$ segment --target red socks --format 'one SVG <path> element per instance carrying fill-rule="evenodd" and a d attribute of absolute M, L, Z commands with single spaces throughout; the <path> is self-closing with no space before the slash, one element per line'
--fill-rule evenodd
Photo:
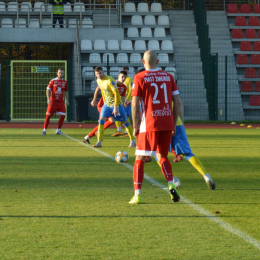
<path fill-rule="evenodd" d="M 140 189 L 141 189 L 142 184 L 144 177 L 144 162 L 141 160 L 136 160 L 134 166 L 133 172 L 134 188 L 135 190 Z"/>
<path fill-rule="evenodd" d="M 171 164 L 170 163 L 168 159 L 169 158 L 161 158 L 160 162 L 159 162 L 161 166 L 161 170 L 164 175 L 165 179 L 166 177 L 167 182 L 172 181 L 173 181 L 173 177 Z"/>
<path fill-rule="evenodd" d="M 113 124 L 110 120 L 107 120 L 104 125 L 104 130 L 109 127 Z"/>
<path fill-rule="evenodd" d="M 47 129 L 48 126 L 50 121 L 51 116 L 50 115 L 46 115 L 46 117 L 44 125 L 44 129 Z"/>
<path fill-rule="evenodd" d="M 95 136 L 95 132 L 98 131 L 98 126 L 96 126 L 88 135 L 90 138 L 94 136 Z M 104 125 L 104 130 L 113 124 L 110 120 L 107 120 Z"/>
<path fill-rule="evenodd" d="M 90 137 L 91 137 L 95 136 L 95 132 L 98 131 L 98 126 L 97 126 L 87 135 Z"/>
<path fill-rule="evenodd" d="M 64 115 L 60 115 L 60 118 L 58 122 L 58 129 L 61 129 L 62 126 L 64 121 L 65 117 Z"/>

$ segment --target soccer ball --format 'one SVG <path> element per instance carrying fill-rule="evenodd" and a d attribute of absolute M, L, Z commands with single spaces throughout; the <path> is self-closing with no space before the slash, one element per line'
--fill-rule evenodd
<path fill-rule="evenodd" d="M 115 157 L 116 162 L 119 163 L 126 163 L 128 161 L 129 157 L 127 153 L 128 152 L 123 151 L 119 151 L 119 153 L 118 151 Z"/>

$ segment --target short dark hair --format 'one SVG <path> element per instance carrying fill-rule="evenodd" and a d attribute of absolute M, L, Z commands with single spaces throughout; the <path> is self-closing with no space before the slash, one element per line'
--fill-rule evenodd
<path fill-rule="evenodd" d="M 60 70 L 65 72 L 65 69 L 63 68 L 58 68 L 57 72 L 58 71 Z"/>
<path fill-rule="evenodd" d="M 129 70 L 129 67 L 127 66 L 125 66 L 121 69 L 124 70 Z"/>
<path fill-rule="evenodd" d="M 143 68 L 141 69 L 140 69 L 136 71 L 135 70 L 135 75 L 146 70 L 147 69 Z"/>
<path fill-rule="evenodd" d="M 103 68 L 101 66 L 97 66 L 94 71 L 96 72 L 101 71 L 103 71 Z"/>
<path fill-rule="evenodd" d="M 119 75 L 120 74 L 124 74 L 123 75 L 127 76 L 127 73 L 124 71 L 120 71 Z"/>

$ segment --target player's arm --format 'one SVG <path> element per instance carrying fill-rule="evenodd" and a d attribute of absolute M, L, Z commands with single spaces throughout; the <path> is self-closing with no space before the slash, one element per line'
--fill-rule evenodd
<path fill-rule="evenodd" d="M 115 117 L 118 115 L 118 108 L 119 104 L 120 96 L 119 92 L 117 88 L 112 88 L 113 92 L 115 96 L 115 100 L 114 109 L 112 113 L 113 113 Z"/>
<path fill-rule="evenodd" d="M 119 106 L 120 94 L 117 88 L 111 87 L 113 88 L 111 88 L 114 94 L 115 98 L 115 102 L 114 106 L 118 106 L 117 107 Z"/>
<path fill-rule="evenodd" d="M 100 91 L 100 86 L 98 86 L 95 91 L 94 93 L 93 100 L 91 102 L 92 107 L 93 106 L 97 106 L 98 101 L 97 103 L 97 101 L 98 95 Z"/>
<path fill-rule="evenodd" d="M 48 85 L 46 90 L 47 104 L 50 105 L 52 104 L 50 103 L 52 103 L 50 99 L 51 97 L 51 92 L 53 87 L 53 83 L 54 82 L 50 81 L 49 85 Z"/>
<path fill-rule="evenodd" d="M 64 93 L 66 100 L 66 106 L 69 106 L 69 98 L 68 91 L 64 91 Z"/>
<path fill-rule="evenodd" d="M 184 124 L 184 108 L 183 103 L 179 97 L 181 105 L 181 107 L 179 112 L 179 116 L 183 124 Z"/>
<path fill-rule="evenodd" d="M 115 118 L 117 116 L 118 112 L 118 108 L 120 100 L 120 94 L 118 90 L 117 85 L 115 81 L 110 81 L 109 87 L 110 87 L 114 95 L 114 101 L 115 99 L 114 108 L 112 114 L 114 114 Z"/>
<path fill-rule="evenodd" d="M 131 93 L 132 91 L 131 84 L 129 81 L 127 85 L 126 83 L 127 89 L 126 96 L 126 100 L 131 100 Z"/>
<path fill-rule="evenodd" d="M 51 90 L 47 88 L 46 90 L 47 102 L 48 105 L 51 105 L 51 99 L 50 101 L 51 94 Z"/>
<path fill-rule="evenodd" d="M 177 134 L 176 133 L 176 127 L 178 116 L 182 114 L 183 109 L 182 107 L 182 103 L 180 99 L 179 94 L 175 95 L 173 95 L 172 98 L 174 103 L 173 108 L 174 125 L 175 128 L 174 131 L 173 135 Z"/>
<path fill-rule="evenodd" d="M 133 133 L 134 137 L 138 137 L 137 136 L 139 132 L 139 119 L 140 111 L 140 107 L 139 103 L 141 98 L 140 96 L 133 96 L 132 99 L 132 104 L 131 111 L 132 113 L 133 127 L 134 132 Z"/>

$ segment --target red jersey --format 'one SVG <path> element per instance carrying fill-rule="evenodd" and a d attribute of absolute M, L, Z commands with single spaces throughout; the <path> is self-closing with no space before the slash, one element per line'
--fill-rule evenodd
<path fill-rule="evenodd" d="M 118 81 L 117 84 L 117 86 L 119 93 L 121 97 L 125 97 L 127 88 L 124 84 L 119 85 Z"/>
<path fill-rule="evenodd" d="M 68 91 L 68 88 L 67 81 L 63 79 L 59 80 L 58 78 L 55 78 L 50 81 L 48 86 L 47 89 L 50 90 L 51 90 L 51 101 L 64 101 L 63 94 L 64 91 Z"/>
<path fill-rule="evenodd" d="M 139 73 L 135 75 L 133 85 L 132 92 L 132 96 L 140 96 L 141 116 L 140 133 L 150 131 L 165 131 L 174 129 L 174 125 L 172 107 L 172 96 L 180 94 L 178 90 L 172 75 L 166 72 L 156 69 L 151 69 Z"/>

